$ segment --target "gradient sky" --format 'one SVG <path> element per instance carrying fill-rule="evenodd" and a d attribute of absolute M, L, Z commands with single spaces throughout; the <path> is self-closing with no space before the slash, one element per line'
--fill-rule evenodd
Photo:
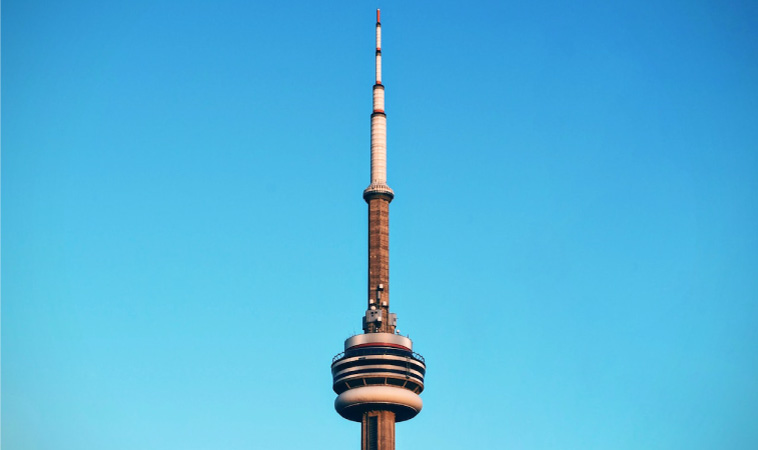
<path fill-rule="evenodd" d="M 347 336 L 360 331 L 366 284 L 366 206 L 360 195 L 369 182 L 369 123 L 373 69 L 374 9 L 382 7 L 384 80 L 387 90 L 389 181 L 397 195 L 391 209 L 392 308 L 428 364 L 424 412 L 397 428 L 398 449 L 713 449 L 758 449 L 758 5 L 754 2 L 679 1 L 485 2 L 340 1 L 324 2 L 3 0 L 2 6 L 2 447 L 9 450 L 244 449 L 357 449 L 360 427 L 334 413 L 329 364 Z"/>

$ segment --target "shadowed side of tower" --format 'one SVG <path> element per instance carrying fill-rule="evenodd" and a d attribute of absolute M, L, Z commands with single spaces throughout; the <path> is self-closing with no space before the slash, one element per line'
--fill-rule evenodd
<path fill-rule="evenodd" d="M 363 333 L 346 339 L 343 352 L 334 357 L 332 362 L 333 390 L 339 395 L 335 401 L 335 409 L 344 418 L 361 423 L 361 450 L 395 450 L 395 423 L 414 418 L 420 411 L 423 403 L 419 395 L 423 390 L 426 367 L 423 357 L 413 352 L 411 340 L 396 333 L 396 315 L 390 312 L 389 291 L 389 206 L 395 194 L 387 184 L 386 168 L 387 164 L 385 91 L 381 76 L 382 59 L 380 10 L 377 10 L 376 37 L 376 79 L 373 89 L 373 111 L 371 115 L 371 182 L 362 195 L 368 206 L 368 297 L 366 313 L 363 318 Z"/>

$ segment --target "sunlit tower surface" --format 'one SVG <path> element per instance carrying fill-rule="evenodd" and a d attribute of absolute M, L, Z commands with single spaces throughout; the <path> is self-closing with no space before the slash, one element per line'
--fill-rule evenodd
<path fill-rule="evenodd" d="M 396 315 L 390 312 L 389 255 L 389 205 L 395 196 L 386 179 L 386 136 L 385 91 L 381 76 L 381 34 L 380 11 L 377 9 L 376 38 L 376 79 L 373 89 L 373 111 L 371 115 L 371 182 L 362 195 L 368 206 L 368 294 L 367 309 L 363 319 L 363 333 L 347 338 L 343 352 L 334 357 L 331 367 L 334 392 L 339 395 L 335 401 L 335 409 L 344 418 L 361 423 L 361 450 L 395 450 L 395 423 L 414 418 L 423 407 L 419 394 L 424 390 L 425 360 L 412 350 L 412 341 L 396 332 Z"/>

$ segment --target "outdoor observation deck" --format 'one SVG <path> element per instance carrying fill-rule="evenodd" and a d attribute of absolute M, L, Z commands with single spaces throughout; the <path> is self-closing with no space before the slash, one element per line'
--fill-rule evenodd
<path fill-rule="evenodd" d="M 364 411 L 375 409 L 395 411 L 397 421 L 407 420 L 415 416 L 420 411 L 422 403 L 418 395 L 423 391 L 426 368 L 424 358 L 411 350 L 411 341 L 407 338 L 387 333 L 371 333 L 355 336 L 346 341 L 346 350 L 333 358 L 331 369 L 333 380 L 333 391 L 339 395 L 335 403 L 336 410 L 344 417 L 359 422 Z"/>

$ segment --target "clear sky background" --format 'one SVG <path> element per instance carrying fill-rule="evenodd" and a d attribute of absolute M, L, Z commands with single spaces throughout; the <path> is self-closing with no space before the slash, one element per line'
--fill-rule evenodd
<path fill-rule="evenodd" d="M 416 2 L 408 1 L 64 1 L 4 0 L 2 6 L 2 447 L 7 450 L 246 449 L 357 449 L 360 427 L 334 413 L 329 364 L 347 337 L 360 330 L 366 283 L 366 206 L 360 195 L 369 182 L 369 121 L 373 79 L 374 9 L 382 7 L 389 142 L 389 183 L 398 194 L 391 208 L 392 301 L 401 328 L 429 362 L 424 412 L 397 428 L 398 449 L 758 449 L 758 5 L 749 1 Z"/>

